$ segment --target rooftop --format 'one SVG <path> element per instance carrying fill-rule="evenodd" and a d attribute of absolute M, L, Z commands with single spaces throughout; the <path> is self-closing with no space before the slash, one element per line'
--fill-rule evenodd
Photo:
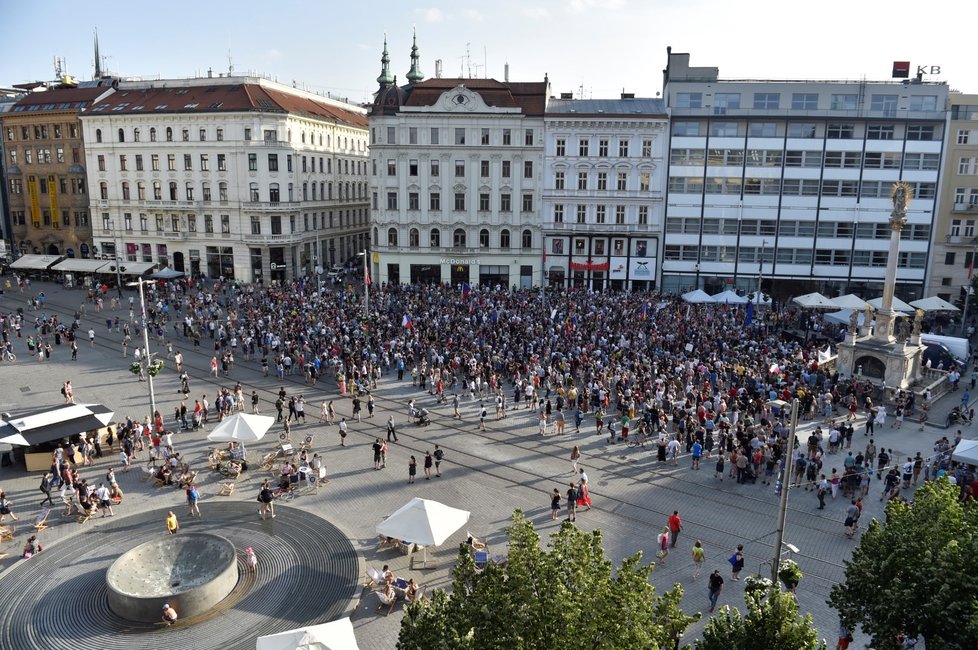
<path fill-rule="evenodd" d="M 607 115 L 626 116 L 635 115 L 652 116 L 666 118 L 667 114 L 664 101 L 657 98 L 625 98 L 623 99 L 550 99 L 547 105 L 546 112 L 548 116 L 554 114 L 597 115 Z"/>
<path fill-rule="evenodd" d="M 526 116 L 544 116 L 548 87 L 547 81 L 535 82 L 502 82 L 492 79 L 464 78 L 432 78 L 410 86 L 409 94 L 405 106 L 433 106 L 444 93 L 460 85 L 479 94 L 488 106 L 503 108 L 520 108 Z"/>

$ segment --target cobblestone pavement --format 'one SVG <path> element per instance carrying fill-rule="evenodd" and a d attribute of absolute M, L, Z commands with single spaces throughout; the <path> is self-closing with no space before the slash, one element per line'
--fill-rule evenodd
<path fill-rule="evenodd" d="M 450 404 L 435 405 L 435 398 L 388 373 L 380 382 L 375 417 L 350 422 L 350 435 L 341 447 L 337 427 L 318 423 L 320 403 L 333 399 L 338 415 L 351 418 L 351 401 L 338 395 L 332 381 L 306 386 L 300 374 L 284 379 L 288 393 L 305 395 L 307 423 L 293 426 L 293 440 L 314 436 L 313 449 L 324 455 L 331 481 L 324 489 L 295 498 L 288 505 L 320 515 L 344 531 L 360 554 L 362 567 L 389 564 L 395 572 L 435 588 L 448 586 L 455 549 L 465 538 L 465 528 L 428 554 L 434 567 L 410 570 L 406 557 L 391 551 L 376 551 L 376 524 L 415 495 L 471 510 L 469 532 L 488 539 L 493 553 L 505 553 L 504 530 L 515 507 L 526 511 L 544 538 L 559 526 L 549 518 L 549 492 L 571 480 L 570 449 L 580 444 L 594 507 L 578 516 L 579 527 L 602 530 L 607 555 L 616 562 L 638 550 L 653 560 L 657 535 L 673 510 L 678 510 L 685 524 L 677 546 L 652 575 L 653 585 L 663 590 L 678 582 L 684 586 L 686 611 L 704 611 L 708 608 L 705 575 L 716 568 L 729 578 L 728 556 L 742 542 L 747 560 L 745 573 L 768 572 L 773 550 L 777 497 L 770 486 L 740 485 L 725 475 L 723 482 L 714 477 L 713 462 L 704 460 L 702 470 L 691 471 L 687 457 L 674 466 L 657 463 L 651 447 L 644 449 L 608 444 L 594 433 L 593 419 L 586 419 L 580 434 L 539 436 L 535 413 L 518 410 L 478 431 L 479 401 L 462 398 L 462 421 L 453 419 Z M 17 362 L 0 364 L 0 410 L 59 404 L 61 382 L 71 379 L 77 402 L 101 402 L 135 418 L 149 413 L 146 386 L 128 372 L 119 334 L 105 330 L 106 313 L 97 314 L 89 304 L 81 330 L 96 329 L 96 346 L 80 340 L 78 361 L 72 362 L 65 346 L 56 346 L 52 360 L 40 364 L 27 353 L 25 339 L 17 341 Z M 845 500 L 840 496 L 819 512 L 814 494 L 800 488 L 791 490 L 785 540 L 800 548 L 796 558 L 805 574 L 797 593 L 802 612 L 811 612 L 822 635 L 834 644 L 838 616 L 825 602 L 831 586 L 843 578 L 843 564 L 856 542 L 843 534 Z M 256 361 L 237 360 L 228 378 L 207 377 L 212 342 L 206 338 L 196 353 L 187 339 L 175 338 L 175 349 L 183 349 L 191 378 L 191 398 L 214 395 L 216 388 L 241 382 L 247 395 L 257 388 L 263 413 L 274 414 L 274 396 L 281 383 L 262 376 Z M 39 509 L 38 475 L 27 474 L 20 464 L 0 469 L 0 486 L 8 492 L 19 518 L 10 557 L 0 562 L 0 581 L 5 579 Z M 360 589 L 348 607 L 361 647 L 380 650 L 394 647 L 403 610 L 399 605 L 389 616 L 376 612 L 377 598 Z M 202 511 L 212 501 L 252 501 L 261 480 L 269 475 L 252 468 L 230 498 L 217 496 L 219 477 L 206 471 L 206 431 L 177 433 L 174 445 L 202 471 Z M 186 509 L 182 491 L 157 491 L 142 483 L 135 472 L 117 473 L 127 496 L 115 519 L 163 507 Z M 877 430 L 877 447 L 893 448 L 895 458 L 930 451 L 934 440 L 955 431 L 929 426 L 923 432 L 908 420 L 901 429 Z M 67 290 L 50 283 L 35 283 L 31 290 L 47 293 L 46 311 L 69 321 L 84 297 L 82 290 Z M 442 477 L 407 485 L 409 455 L 421 460 L 436 442 L 445 450 Z M 169 419 L 178 403 L 178 380 L 171 362 L 155 382 L 158 409 Z M 391 445 L 385 470 L 373 470 L 371 443 L 385 434 L 388 414 L 396 419 L 399 442 Z M 40 534 L 42 543 L 52 548 L 81 530 L 65 519 Z M 432 411 L 432 426 L 421 428 L 407 421 L 407 402 L 413 398 Z M 703 578 L 694 581 L 690 548 L 698 538 L 707 552 Z M 727 580 L 720 602 L 744 609 L 742 583 Z M 863 521 L 882 516 L 879 481 L 872 482 Z M 117 459 L 108 453 L 93 466 L 81 469 L 82 476 L 97 481 Z M 282 425 L 276 425 L 264 441 L 248 447 L 253 458 L 273 450 Z M 939 421 L 961 397 L 952 393 L 932 408 L 931 421 Z M 0 300 L 3 310 L 26 306 L 26 295 L 9 291 Z M 859 417 L 852 449 L 865 446 L 863 418 Z M 844 454 L 827 456 L 826 469 L 841 468 Z M 688 630 L 686 641 L 698 636 L 706 620 Z M 802 422 L 798 434 L 803 441 L 812 422 Z M 152 341 L 153 349 L 165 356 L 165 349 Z M 855 648 L 869 640 L 857 635 Z M 976 437 L 969 427 L 964 437 Z"/>

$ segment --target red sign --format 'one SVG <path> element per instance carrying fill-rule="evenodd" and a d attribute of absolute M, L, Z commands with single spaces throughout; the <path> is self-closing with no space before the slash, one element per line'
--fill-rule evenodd
<path fill-rule="evenodd" d="M 909 78 L 910 61 L 893 61 L 892 78 Z"/>

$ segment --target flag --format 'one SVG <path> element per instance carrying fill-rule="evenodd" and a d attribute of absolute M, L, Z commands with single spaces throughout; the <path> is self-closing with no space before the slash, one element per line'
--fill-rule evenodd
<path fill-rule="evenodd" d="M 647 318 L 647 313 L 649 305 L 649 303 L 645 303 L 642 307 L 641 312 L 642 318 L 645 319 Z"/>
<path fill-rule="evenodd" d="M 461 286 L 461 294 L 463 299 L 467 299 L 471 292 L 471 287 L 468 282 L 463 282 Z"/>
<path fill-rule="evenodd" d="M 368 268 L 366 271 L 365 269 L 365 282 L 366 286 L 370 287 L 372 283 L 370 273 Z"/>
<path fill-rule="evenodd" d="M 754 302 L 749 302 L 746 308 L 745 327 L 749 327 L 752 323 L 754 310 Z"/>
<path fill-rule="evenodd" d="M 412 320 L 409 314 L 404 314 L 403 318 L 402 319 L 402 326 L 407 329 L 410 329 L 412 325 Z"/>

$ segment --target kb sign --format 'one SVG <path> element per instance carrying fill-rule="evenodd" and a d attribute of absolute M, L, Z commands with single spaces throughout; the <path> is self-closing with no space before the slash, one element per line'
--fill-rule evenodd
<path fill-rule="evenodd" d="M 910 61 L 894 61 L 892 71 L 892 78 L 908 78 L 910 71 Z M 941 65 L 929 65 L 925 64 L 916 66 L 916 76 L 918 79 L 925 75 L 930 75 L 935 76 L 941 74 L 942 70 Z"/>

